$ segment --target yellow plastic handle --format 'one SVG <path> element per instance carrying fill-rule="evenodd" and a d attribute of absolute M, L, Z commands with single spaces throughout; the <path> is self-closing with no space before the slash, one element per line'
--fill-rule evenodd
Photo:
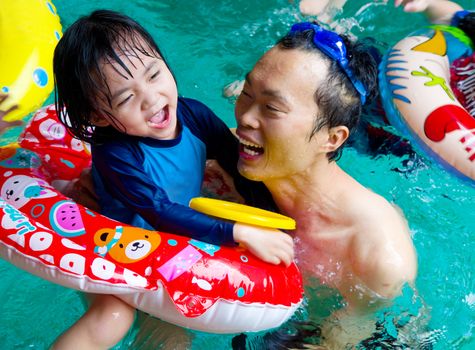
<path fill-rule="evenodd" d="M 291 230 L 296 229 L 296 222 L 291 218 L 280 214 L 257 208 L 241 204 L 215 199 L 199 197 L 192 199 L 189 204 L 190 207 L 195 210 L 211 216 L 248 224 L 272 228 Z"/>

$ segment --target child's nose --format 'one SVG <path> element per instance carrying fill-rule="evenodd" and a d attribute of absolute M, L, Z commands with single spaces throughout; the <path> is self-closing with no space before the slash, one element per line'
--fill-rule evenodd
<path fill-rule="evenodd" d="M 143 93 L 142 108 L 144 110 L 146 110 L 155 105 L 158 99 L 158 96 L 152 89 L 148 88 L 150 89 L 145 89 Z"/>

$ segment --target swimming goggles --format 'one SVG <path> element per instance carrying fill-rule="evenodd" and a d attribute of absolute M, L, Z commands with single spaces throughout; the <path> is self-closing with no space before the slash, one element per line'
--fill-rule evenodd
<path fill-rule="evenodd" d="M 313 41 L 314 45 L 326 55 L 333 60 L 337 62 L 340 67 L 344 72 L 360 95 L 361 104 L 363 105 L 366 101 L 367 92 L 362 83 L 362 82 L 355 77 L 353 71 L 348 66 L 347 50 L 342 38 L 337 33 L 327 30 L 316 24 L 308 22 L 296 23 L 291 27 L 290 34 L 307 30 L 314 30 Z"/>

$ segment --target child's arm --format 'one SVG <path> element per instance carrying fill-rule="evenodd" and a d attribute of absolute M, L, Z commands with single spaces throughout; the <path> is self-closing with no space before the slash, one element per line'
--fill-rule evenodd
<path fill-rule="evenodd" d="M 218 245 L 227 244 L 242 243 L 256 256 L 269 263 L 278 264 L 282 262 L 289 265 L 293 257 L 292 238 L 279 230 L 259 228 L 254 226 L 228 222 L 211 218 L 188 207 L 171 201 L 164 189 L 153 183 L 143 171 L 143 161 L 133 147 L 123 142 L 106 146 L 94 146 L 93 151 L 93 163 L 108 193 L 125 205 L 129 210 L 140 215 L 144 219 L 155 229 L 184 235 Z M 111 203 L 101 203 L 103 207 Z M 121 220 L 121 217 L 112 217 L 117 220 Z"/>
<path fill-rule="evenodd" d="M 444 24 L 450 24 L 452 18 L 456 11 L 464 10 L 461 6 L 453 2 L 444 0 L 395 0 L 395 6 L 397 7 L 401 5 L 404 7 L 404 11 L 409 12 L 424 12 L 428 19 L 431 23 Z"/>
<path fill-rule="evenodd" d="M 95 185 L 101 201 L 100 205 L 106 214 L 117 220 L 128 221 L 132 213 L 138 214 L 152 227 L 157 230 L 180 234 L 219 245 L 226 244 L 234 244 L 233 233 L 233 224 L 211 218 L 192 209 L 187 206 L 174 202 L 168 197 L 167 190 L 156 184 L 144 170 L 144 157 L 136 143 L 124 141 L 95 146 L 92 150 L 94 171 L 98 174 L 98 181 Z M 107 200 L 106 196 L 101 196 L 101 186 L 111 196 L 125 207 L 126 212 L 122 212 L 121 208 L 117 208 L 117 204 L 104 202 Z"/>

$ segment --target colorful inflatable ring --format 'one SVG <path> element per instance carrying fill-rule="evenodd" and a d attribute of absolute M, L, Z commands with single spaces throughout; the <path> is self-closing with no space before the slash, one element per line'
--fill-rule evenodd
<path fill-rule="evenodd" d="M 52 66 L 54 49 L 62 34 L 60 20 L 51 1 L 37 0 L 20 1 L 16 0 L 2 0 L 0 8 L 0 92 L 9 94 L 9 98 L 2 104 L 2 110 L 6 110 L 13 105 L 19 105 L 17 109 L 8 114 L 4 119 L 8 121 L 18 120 L 23 118 L 41 106 L 53 90 L 54 82 L 52 71 Z"/>
<path fill-rule="evenodd" d="M 265 210 L 245 205 L 217 199 L 209 198 L 199 197 L 191 199 L 189 206 L 195 210 L 216 217 L 253 225 L 265 227 L 292 230 L 296 228 L 296 223 L 293 219 L 283 215 Z"/>
<path fill-rule="evenodd" d="M 383 105 L 390 122 L 403 136 L 407 137 L 429 157 L 457 176 L 473 184 L 475 180 L 475 118 L 459 103 L 450 86 L 450 65 L 455 59 L 472 54 L 471 42 L 460 29 L 446 26 L 435 26 L 416 32 L 400 41 L 386 53 L 380 66 L 379 80 Z"/>
<path fill-rule="evenodd" d="M 231 333 L 263 330 L 279 326 L 291 316 L 302 301 L 303 293 L 301 276 L 295 264 L 288 267 L 271 265 L 260 260 L 243 248 L 222 247 L 163 232 L 150 231 L 120 223 L 100 215 L 65 197 L 52 186 L 77 177 L 82 169 L 90 164 L 90 155 L 86 145 L 70 136 L 56 118 L 56 112 L 52 106 L 37 112 L 20 137 L 20 147 L 11 146 L 0 149 L 0 255 L 17 266 L 43 278 L 64 286 L 93 293 L 113 294 L 137 308 L 171 323 L 197 330 L 218 333 Z"/>

